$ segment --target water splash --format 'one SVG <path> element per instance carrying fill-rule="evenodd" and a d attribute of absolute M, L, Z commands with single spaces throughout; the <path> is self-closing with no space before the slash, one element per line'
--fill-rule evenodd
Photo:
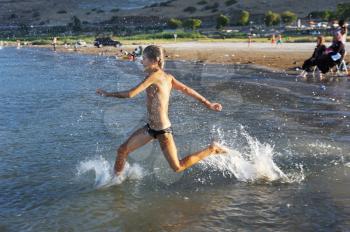
<path fill-rule="evenodd" d="M 95 184 L 96 188 L 103 188 L 121 184 L 127 179 L 135 180 L 142 179 L 145 174 L 144 170 L 137 164 L 129 165 L 127 162 L 122 173 L 117 176 L 114 174 L 113 167 L 110 163 L 101 156 L 98 158 L 94 159 L 80 162 L 77 168 L 77 176 L 80 176 L 88 172 L 93 171 L 95 174 Z"/>
<path fill-rule="evenodd" d="M 302 165 L 297 167 L 300 171 L 297 173 L 292 173 L 286 174 L 277 166 L 273 159 L 275 154 L 274 147 L 267 143 L 261 143 L 258 139 L 251 137 L 243 128 L 236 134 L 246 140 L 247 147 L 242 152 L 242 145 L 238 145 L 238 148 L 229 148 L 228 154 L 222 155 L 216 155 L 210 156 L 201 162 L 202 166 L 206 169 L 222 172 L 224 176 L 234 177 L 238 180 L 244 182 L 274 182 L 278 181 L 284 183 L 300 182 L 304 180 L 304 174 Z M 226 141 L 222 139 L 224 137 L 222 130 L 217 129 L 221 141 Z M 232 147 L 232 144 L 228 144 L 224 142 L 222 143 L 228 147 Z"/>

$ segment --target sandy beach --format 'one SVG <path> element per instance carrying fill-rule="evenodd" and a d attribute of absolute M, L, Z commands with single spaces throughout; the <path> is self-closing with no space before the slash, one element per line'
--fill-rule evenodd
<path fill-rule="evenodd" d="M 314 43 L 285 43 L 279 46 L 268 43 L 253 43 L 249 46 L 245 43 L 219 42 L 182 42 L 180 43 L 172 43 L 160 44 L 165 50 L 166 56 L 168 60 L 179 60 L 194 61 L 208 63 L 233 64 L 252 64 L 282 71 L 294 71 L 303 64 L 303 61 L 311 56 L 315 45 Z M 109 47 L 98 48 L 92 47 L 80 47 L 77 51 L 78 53 L 111 56 L 115 56 L 119 48 Z M 123 49 L 132 52 L 135 47 L 140 45 L 126 45 L 121 48 Z M 61 47 L 57 47 L 59 52 L 74 52 L 74 49 Z M 145 44 L 139 44 L 144 47 L 148 45 Z M 346 60 L 350 60 L 348 56 L 347 56 Z"/>

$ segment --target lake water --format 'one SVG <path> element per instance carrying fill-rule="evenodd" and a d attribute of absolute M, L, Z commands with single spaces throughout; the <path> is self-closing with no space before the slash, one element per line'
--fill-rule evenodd
<path fill-rule="evenodd" d="M 145 125 L 145 94 L 129 99 L 103 98 L 95 94 L 95 88 L 102 87 L 111 91 L 124 90 L 132 87 L 142 80 L 144 75 L 140 64 L 120 61 L 105 57 L 54 53 L 49 50 L 25 48 L 2 48 L 0 55 L 0 231 L 350 231 L 350 82 L 344 80 L 327 84 L 298 81 L 293 76 L 241 66 L 227 65 L 205 65 L 200 63 L 168 62 L 166 70 L 211 100 L 221 102 L 224 108 L 222 112 L 211 112 L 197 102 L 174 91 L 171 98 L 170 113 L 176 143 L 181 157 L 204 147 L 215 139 L 230 147 L 230 154 L 210 157 L 183 173 L 173 173 L 164 159 L 156 141 L 129 155 L 129 164 L 124 174 L 125 180 L 115 179 L 112 175 L 116 149 L 135 128 Z"/>

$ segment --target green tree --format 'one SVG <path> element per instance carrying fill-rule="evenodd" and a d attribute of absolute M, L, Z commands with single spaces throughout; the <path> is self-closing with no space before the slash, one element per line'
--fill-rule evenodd
<path fill-rule="evenodd" d="M 197 19 L 189 19 L 185 21 L 183 25 L 184 25 L 185 28 L 192 29 L 192 31 L 193 31 L 200 27 L 202 22 L 201 20 Z"/>
<path fill-rule="evenodd" d="M 182 21 L 178 19 L 174 18 L 171 18 L 167 23 L 170 28 L 175 29 L 180 28 L 182 25 Z"/>
<path fill-rule="evenodd" d="M 342 3 L 337 5 L 336 14 L 338 17 L 339 18 L 345 19 L 346 20 L 350 18 L 350 3 Z"/>
<path fill-rule="evenodd" d="M 226 3 L 225 1 L 226 6 L 230 6 L 237 3 L 237 0 L 226 0 Z"/>
<path fill-rule="evenodd" d="M 280 15 L 277 13 L 271 12 L 273 11 L 268 11 L 265 15 L 265 19 L 264 19 L 266 26 L 278 25 L 280 22 Z"/>
<path fill-rule="evenodd" d="M 183 10 L 184 12 L 188 12 L 192 14 L 192 13 L 196 12 L 197 9 L 194 7 L 190 6 L 188 7 Z"/>
<path fill-rule="evenodd" d="M 247 25 L 249 23 L 250 13 L 247 11 L 244 10 L 242 11 L 241 12 L 238 23 L 240 25 Z"/>
<path fill-rule="evenodd" d="M 71 27 L 72 31 L 76 32 L 80 32 L 82 29 L 81 22 L 79 18 L 75 16 L 73 16 L 72 19 L 72 23 L 68 23 L 70 24 L 67 26 Z"/>
<path fill-rule="evenodd" d="M 309 13 L 308 17 L 311 18 L 318 19 L 327 20 L 325 21 L 329 20 L 330 16 L 331 16 L 332 12 L 328 10 L 324 11 L 314 11 L 310 13 Z"/>
<path fill-rule="evenodd" d="M 294 13 L 290 11 L 284 11 L 281 15 L 282 22 L 288 25 L 289 25 L 296 21 L 297 19 L 297 15 Z"/>
<path fill-rule="evenodd" d="M 230 20 L 229 17 L 222 14 L 219 16 L 218 16 L 217 20 L 217 24 L 216 28 L 219 29 L 220 29 L 228 25 Z"/>
<path fill-rule="evenodd" d="M 19 30 L 22 35 L 27 35 L 29 32 L 29 28 L 26 24 L 22 23 L 19 25 Z"/>

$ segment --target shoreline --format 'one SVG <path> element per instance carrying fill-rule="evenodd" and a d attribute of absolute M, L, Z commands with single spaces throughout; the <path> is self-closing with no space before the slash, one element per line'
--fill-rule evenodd
<path fill-rule="evenodd" d="M 298 69 L 302 66 L 303 62 L 311 56 L 315 47 L 315 43 L 285 43 L 279 46 L 269 43 L 252 43 L 249 47 L 247 43 L 221 42 L 180 42 L 176 43 L 157 44 L 164 48 L 166 57 L 166 60 L 176 60 L 214 64 L 238 64 L 260 66 L 260 67 L 281 72 L 298 73 Z M 122 49 L 131 52 L 138 46 L 142 45 L 144 47 L 150 44 L 136 44 L 134 45 L 125 45 L 120 48 L 112 47 L 106 47 L 98 48 L 90 46 L 88 47 L 79 47 L 76 52 L 73 47 L 66 48 L 59 44 L 56 49 L 57 52 L 63 52 L 84 54 L 106 56 L 116 56 L 119 49 Z M 33 47 L 38 47 L 52 49 L 52 46 L 48 45 L 44 45 L 42 46 L 30 46 Z M 347 53 L 345 60 L 350 61 L 350 55 Z"/>

